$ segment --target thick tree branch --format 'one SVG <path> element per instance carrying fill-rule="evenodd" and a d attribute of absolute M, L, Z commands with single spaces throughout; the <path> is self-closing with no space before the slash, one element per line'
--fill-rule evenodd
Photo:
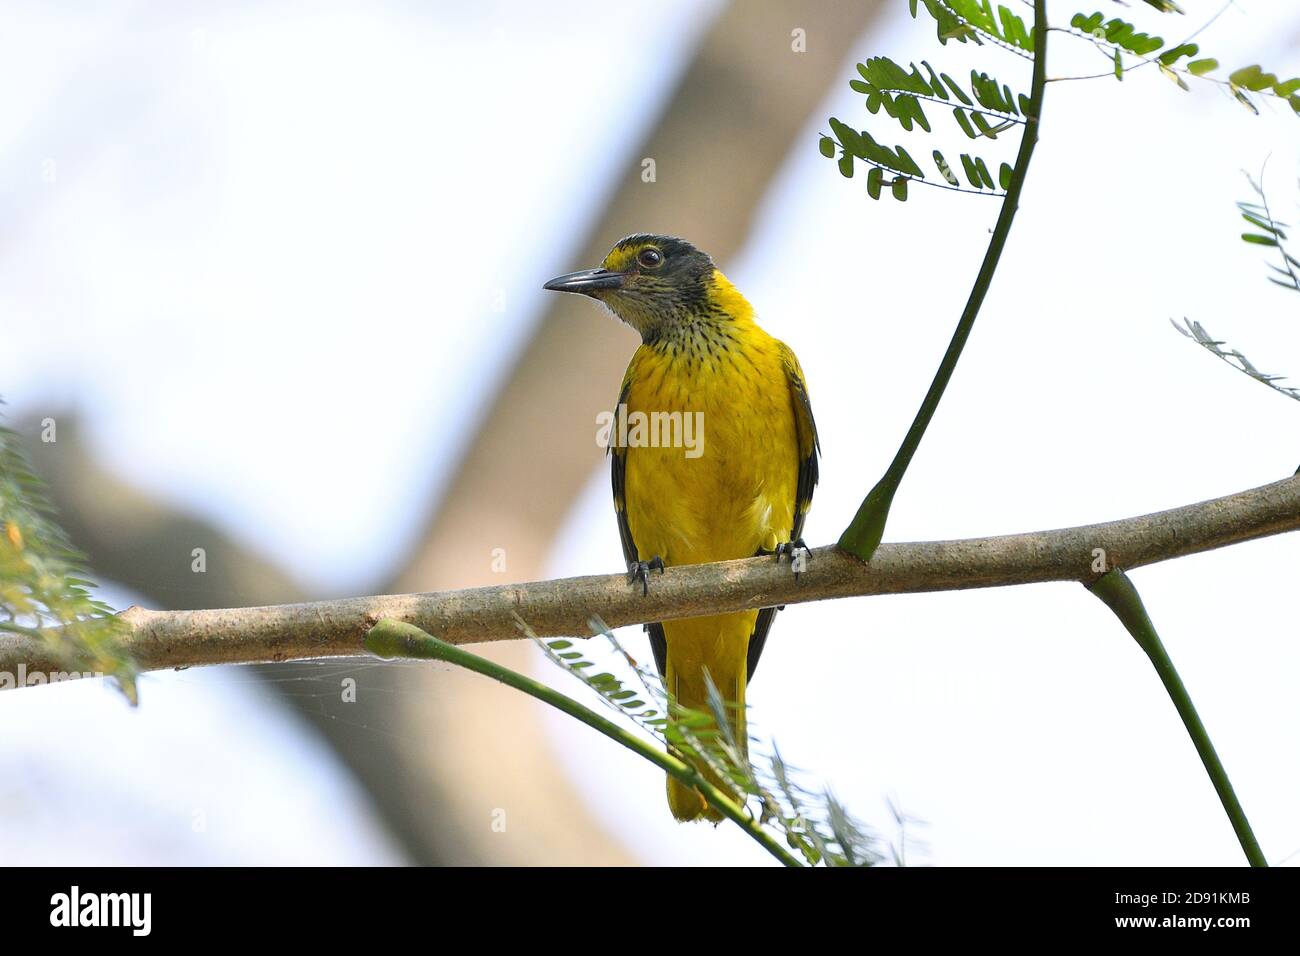
<path fill-rule="evenodd" d="M 144 670 L 226 663 L 244 663 L 362 655 L 364 633 L 383 617 L 407 621 L 455 645 L 518 638 L 517 617 L 526 621 L 538 636 L 590 636 L 589 618 L 597 614 L 612 627 L 755 608 L 863 595 L 983 588 L 1052 581 L 1093 582 L 1111 568 L 1129 569 L 1300 528 L 1300 480 L 1300 475 L 1244 492 L 1145 516 L 1074 528 L 986 538 L 881 545 L 868 565 L 832 546 L 815 549 L 797 582 L 788 564 L 757 558 L 674 568 L 653 576 L 646 597 L 622 575 L 593 576 L 435 593 L 364 597 L 266 607 L 157 612 L 134 606 L 120 615 L 132 628 L 126 647 Z M 14 685 L 4 674 L 63 671 L 68 668 L 50 659 L 41 643 L 27 636 L 0 632 L 0 689 Z"/>

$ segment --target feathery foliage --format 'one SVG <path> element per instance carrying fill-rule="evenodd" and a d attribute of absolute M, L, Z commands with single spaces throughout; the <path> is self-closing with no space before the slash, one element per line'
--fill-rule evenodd
<path fill-rule="evenodd" d="M 1300 388 L 1281 384 L 1287 376 L 1269 374 L 1259 370 L 1237 349 L 1226 346 L 1226 342 L 1216 339 L 1208 333 L 1200 323 L 1193 320 L 1184 319 L 1184 324 L 1173 322 L 1175 329 L 1239 371 L 1281 393 L 1300 402 Z"/>
<path fill-rule="evenodd" d="M 1251 94 L 1261 94 L 1278 98 L 1300 115 L 1300 77 L 1282 80 L 1259 65 L 1249 65 L 1232 71 L 1225 80 L 1210 75 L 1221 69 L 1217 58 L 1201 55 L 1200 45 L 1190 40 L 1169 44 L 1160 36 L 1154 36 L 1140 30 L 1134 23 L 1119 17 L 1106 17 L 1101 11 L 1090 14 L 1075 13 L 1069 22 L 1076 35 L 1092 40 L 1113 63 L 1112 74 L 1121 81 L 1125 73 L 1135 68 L 1124 64 L 1124 53 L 1137 58 L 1139 65 L 1155 64 L 1160 72 L 1185 91 L 1190 89 L 1187 78 L 1206 80 L 1223 85 L 1239 104 L 1257 114 L 1259 110 Z M 1163 13 L 1185 13 L 1177 4 L 1156 0 L 1146 0 L 1149 6 Z"/>
<path fill-rule="evenodd" d="M 1269 263 L 1269 268 L 1274 274 L 1268 276 L 1269 281 L 1289 290 L 1300 292 L 1300 260 L 1290 252 L 1288 245 L 1287 224 L 1277 221 L 1272 215 L 1267 197 L 1261 185 L 1248 176 L 1248 181 L 1260 202 L 1239 201 L 1237 205 L 1242 218 L 1257 231 L 1244 232 L 1241 237 L 1244 242 L 1277 249 L 1281 264 Z"/>
<path fill-rule="evenodd" d="M 716 730 L 726 709 L 714 687 L 710 693 L 714 715 L 678 709 L 650 676 L 616 643 L 603 623 L 592 619 L 593 632 L 608 635 L 619 658 L 635 671 L 642 690 L 629 689 L 611 673 L 589 674 L 593 664 L 565 640 L 541 641 L 516 614 L 515 620 L 521 634 L 534 640 L 548 656 L 593 689 L 619 719 L 613 721 L 546 684 L 439 639 L 409 623 L 385 617 L 366 632 L 362 645 L 370 652 L 385 659 L 404 658 L 436 660 L 456 665 L 499 681 L 577 719 L 699 791 L 708 803 L 781 863 L 793 867 L 818 865 L 873 865 L 884 860 L 872 833 L 851 818 L 831 795 L 817 797 L 797 784 L 789 766 L 774 753 L 770 772 L 753 769 L 737 753 L 737 742 Z M 708 770 L 703 772 L 684 758 L 698 759 Z M 903 848 L 892 850 L 895 859 L 903 859 Z M 780 835 L 796 853 L 784 848 Z"/>
<path fill-rule="evenodd" d="M 1273 217 L 1267 197 L 1261 185 L 1252 178 L 1246 176 L 1259 201 L 1239 201 L 1237 205 L 1242 219 L 1252 227 L 1251 231 L 1243 232 L 1240 239 L 1249 244 L 1277 250 L 1280 263 L 1268 263 L 1271 274 L 1267 276 L 1270 282 L 1290 291 L 1300 292 L 1300 261 L 1288 249 L 1287 224 L 1280 222 Z M 1185 319 L 1182 324 L 1173 321 L 1174 327 L 1182 334 L 1242 373 L 1288 397 L 1300 401 L 1300 386 L 1283 384 L 1287 377 L 1260 371 L 1242 352 L 1209 334 L 1199 322 Z"/>
<path fill-rule="evenodd" d="M 93 597 L 82 563 L 84 557 L 74 549 L 54 517 L 53 510 L 22 449 L 18 434 L 0 425 L 0 631 L 22 634 L 42 642 L 49 652 L 70 670 L 106 674 L 115 677 L 130 700 L 136 702 L 135 669 L 130 659 L 116 646 L 123 627 L 109 606 Z M 0 675 L 2 679 L 17 681 L 16 675 Z"/>
<path fill-rule="evenodd" d="M 925 105 L 934 113 L 951 111 L 953 127 L 982 150 L 1004 132 L 1024 125 L 1030 99 L 988 73 L 972 70 L 964 82 L 922 60 L 905 68 L 888 57 L 872 57 L 857 65 L 859 77 L 849 81 L 850 88 L 864 96 L 866 110 L 874 116 L 882 111 L 897 122 L 904 132 L 932 134 L 935 129 Z M 829 119 L 830 134 L 823 134 L 818 145 L 823 156 L 837 160 L 840 173 L 851 179 L 858 161 L 868 166 L 867 195 L 877 200 L 887 186 L 895 199 L 906 200 L 910 180 L 951 190 L 1002 196 L 1009 187 L 1013 170 L 1009 163 L 987 158 L 972 146 L 971 151 L 954 151 L 955 162 L 938 147 L 930 148 L 930 158 L 938 177 L 931 180 L 903 145 L 886 146 L 866 130 L 859 130 L 835 116 Z M 1032 55 L 1033 40 L 1022 19 L 1003 6 L 995 12 L 987 0 L 924 0 L 924 9 L 935 19 L 941 44 L 951 39 L 982 44 L 986 39 L 1006 48 Z M 915 0 L 910 4 L 913 18 L 921 8 Z"/>
<path fill-rule="evenodd" d="M 951 112 L 954 123 L 968 139 L 986 143 L 1023 122 L 1029 99 L 986 73 L 974 69 L 964 84 L 923 60 L 904 67 L 888 57 L 874 57 L 856 65 L 861 78 L 850 80 L 850 88 L 864 95 L 867 111 L 875 116 L 882 110 L 906 132 L 934 133 L 934 126 L 925 105 Z M 1209 80 L 1223 85 L 1239 103 L 1258 114 L 1253 94 L 1276 96 L 1300 114 L 1300 77 L 1282 80 L 1258 65 L 1243 66 L 1221 80 L 1210 75 L 1221 69 L 1218 59 L 1201 55 L 1200 45 L 1189 40 L 1170 44 L 1123 18 L 1079 12 L 1071 16 L 1069 33 L 1096 44 L 1112 62 L 1111 74 L 1120 79 L 1134 67 L 1125 65 L 1124 56 L 1137 57 L 1140 65 L 1153 64 L 1183 90 L 1190 88 L 1185 78 Z M 906 199 L 909 180 L 966 192 L 1003 196 L 1009 185 L 1013 167 L 1002 161 L 992 175 L 993 163 L 975 151 L 957 153 L 957 162 L 951 162 L 940 148 L 931 148 L 931 158 L 939 178 L 930 180 L 903 145 L 887 146 L 865 131 L 832 116 L 829 133 L 821 135 L 818 148 L 825 157 L 836 160 L 841 175 L 851 179 L 858 161 L 868 166 L 867 194 L 878 200 L 887 186 L 895 199 Z M 910 13 L 915 19 L 923 9 L 935 21 L 939 42 L 988 42 L 1024 57 L 1034 56 L 1033 34 L 1020 17 L 1006 6 L 993 7 L 989 0 L 909 0 Z M 1185 13 L 1177 4 L 1163 0 L 1146 0 L 1148 6 L 1162 13 Z"/>
<path fill-rule="evenodd" d="M 874 831 L 855 820 L 829 791 L 816 792 L 799 782 L 799 773 L 787 763 L 776 749 L 752 763 L 743 754 L 726 714 L 735 706 L 724 700 L 713 684 L 708 680 L 709 712 L 687 709 L 673 700 L 657 674 L 632 657 L 598 616 L 589 621 L 593 634 L 605 636 L 620 666 L 630 674 L 630 680 L 621 679 L 611 672 L 601 670 L 567 639 L 541 640 L 521 622 L 521 630 L 535 642 L 552 662 L 563 668 L 596 693 L 607 708 L 652 736 L 689 763 L 706 765 L 730 789 L 734 801 L 749 808 L 757 824 L 779 835 L 809 865 L 844 866 L 872 866 L 884 861 L 886 849 L 895 861 L 906 859 L 903 846 L 884 848 Z"/>
<path fill-rule="evenodd" d="M 926 61 L 922 61 L 925 73 L 913 63 L 908 71 L 887 57 L 874 57 L 857 66 L 862 78 L 849 81 L 852 89 L 866 96 L 865 106 L 873 116 L 882 110 L 909 133 L 917 126 L 927 134 L 933 129 L 922 102 L 930 102 L 945 110 L 950 107 L 955 126 L 970 140 L 997 140 L 998 134 L 1024 123 L 1021 113 L 1027 105 L 1027 98 L 985 73 L 971 72 L 968 86 L 959 83 L 946 73 L 939 73 Z M 822 137 L 820 150 L 828 159 L 840 151 L 839 167 L 842 174 L 852 178 L 855 159 L 870 165 L 867 184 L 870 198 L 879 198 L 885 170 L 900 174 L 889 182 L 892 190 L 899 182 L 905 199 L 908 178 L 925 179 L 925 173 L 901 144 L 892 150 L 878 143 L 866 130 L 858 131 L 833 116 L 829 121 L 833 136 Z M 958 157 L 970 191 L 1006 189 L 1012 168 L 1001 162 L 996 182 L 983 156 L 964 152 Z M 937 147 L 930 154 L 936 169 L 949 188 L 962 188 L 953 166 Z"/>
<path fill-rule="evenodd" d="M 1023 55 L 1034 51 L 1033 38 L 1024 21 L 1005 5 L 998 5 L 995 13 L 990 0 L 919 0 L 908 0 L 912 17 L 917 18 L 919 8 L 923 8 L 935 21 L 937 37 L 942 45 L 950 39 L 982 45 L 986 40 Z"/>

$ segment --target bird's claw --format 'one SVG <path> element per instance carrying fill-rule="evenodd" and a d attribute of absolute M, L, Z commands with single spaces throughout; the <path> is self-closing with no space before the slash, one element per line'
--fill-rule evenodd
<path fill-rule="evenodd" d="M 802 538 L 798 538 L 791 542 L 779 543 L 774 552 L 777 563 L 781 561 L 782 557 L 788 555 L 790 559 L 791 567 L 797 581 L 800 574 L 805 568 L 810 555 L 810 550 Z"/>
<path fill-rule="evenodd" d="M 643 588 L 643 596 L 648 594 L 648 582 L 650 571 L 657 570 L 662 574 L 666 568 L 661 556 L 656 555 L 648 561 L 628 561 L 628 582 L 635 584 L 639 579 Z"/>

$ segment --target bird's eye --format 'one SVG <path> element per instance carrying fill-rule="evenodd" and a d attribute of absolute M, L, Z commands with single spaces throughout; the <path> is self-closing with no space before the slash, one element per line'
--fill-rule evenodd
<path fill-rule="evenodd" d="M 664 258 L 662 254 L 658 249 L 652 248 L 645 248 L 638 255 L 637 260 L 641 267 L 648 269 L 653 269 L 662 264 Z"/>

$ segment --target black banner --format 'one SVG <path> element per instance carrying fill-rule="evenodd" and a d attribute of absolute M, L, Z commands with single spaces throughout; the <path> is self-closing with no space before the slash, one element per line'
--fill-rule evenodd
<path fill-rule="evenodd" d="M 703 870 L 489 870 L 196 869 L 8 869 L 0 907 L 6 942 L 74 936 L 78 942 L 147 940 L 248 943 L 250 931 L 277 936 L 277 927 L 296 942 L 374 939 L 375 932 L 486 934 L 495 942 L 513 932 L 558 941 L 557 931 L 589 924 L 638 932 L 663 933 L 663 916 L 701 940 L 710 920 L 729 921 L 734 906 L 751 929 L 757 919 L 776 933 L 784 922 L 800 936 L 853 934 L 863 945 L 887 929 L 923 938 L 963 936 L 969 939 L 1093 939 L 1098 937 L 1182 941 L 1195 936 L 1231 944 L 1258 930 L 1286 938 L 1295 924 L 1300 880 L 1293 869 L 887 869 L 802 875 L 776 868 L 724 874 Z"/>

